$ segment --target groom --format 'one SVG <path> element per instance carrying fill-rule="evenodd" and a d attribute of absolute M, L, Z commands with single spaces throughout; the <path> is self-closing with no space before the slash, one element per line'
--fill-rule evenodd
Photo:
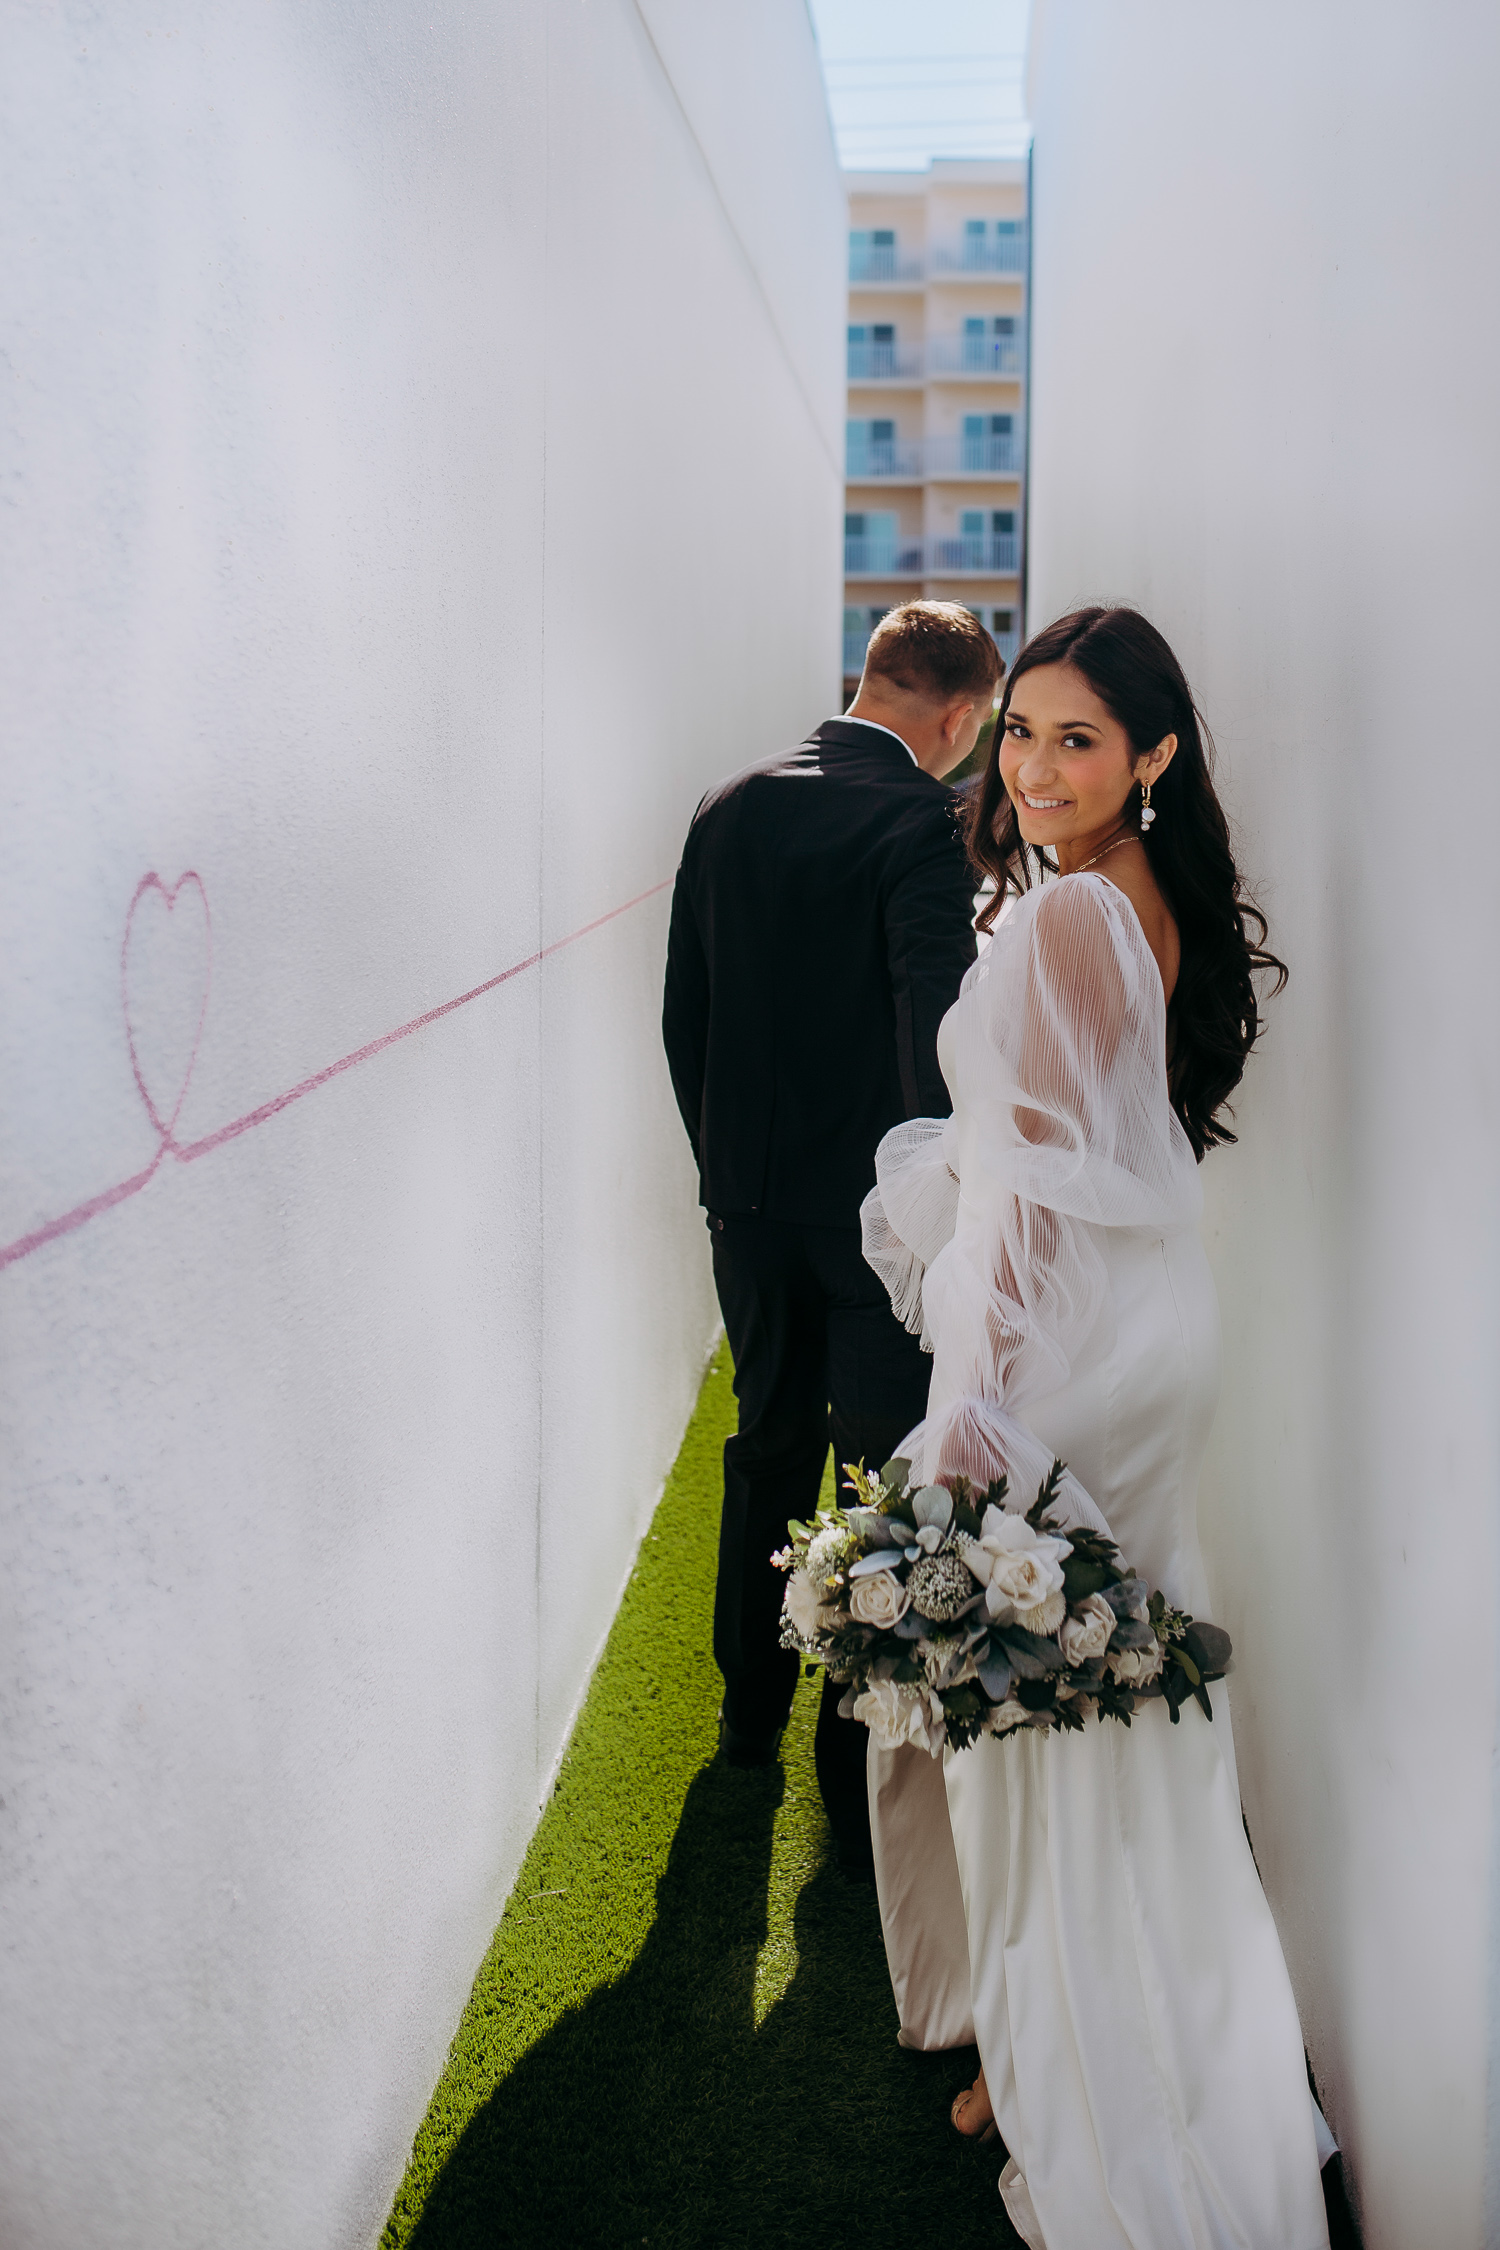
<path fill-rule="evenodd" d="M 787 1521 L 814 1513 L 831 1438 L 836 1460 L 882 1464 L 925 1411 L 930 1363 L 891 1312 L 886 1292 L 862 1259 L 858 1207 L 874 1181 L 874 1150 L 887 1129 L 909 1117 L 947 1115 L 951 1105 L 936 1061 L 936 1030 L 975 954 L 970 874 L 945 776 L 973 750 L 1003 670 L 993 642 L 966 608 L 915 601 L 890 611 L 873 633 L 859 690 L 846 715 L 710 791 L 695 814 L 676 881 L 670 924 L 663 1030 L 673 1084 L 700 1174 L 719 1300 L 734 1361 L 739 1431 L 727 1441 L 713 1649 L 724 1679 L 721 1748 L 731 1764 L 770 1764 L 791 1705 L 799 1659 L 778 1641 L 783 1578 L 769 1558 L 787 1539 Z M 840 1690 L 826 1679 L 814 1746 L 819 1782 L 843 1863 L 854 1874 L 870 1866 L 864 1727 L 837 1717 Z"/>

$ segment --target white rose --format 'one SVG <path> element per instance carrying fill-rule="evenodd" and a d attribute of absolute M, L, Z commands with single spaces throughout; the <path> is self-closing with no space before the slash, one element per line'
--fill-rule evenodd
<path fill-rule="evenodd" d="M 1029 1709 L 1013 1698 L 992 1709 L 985 1722 L 986 1730 L 996 1734 L 1002 1734 L 1029 1722 L 1032 1715 Z"/>
<path fill-rule="evenodd" d="M 929 1749 L 926 1702 L 920 1691 L 913 1686 L 888 1680 L 872 1683 L 854 1700 L 853 1717 L 868 1727 L 872 1737 L 881 1747 L 894 1750 L 908 1743 Z"/>
<path fill-rule="evenodd" d="M 987 1590 L 987 1607 L 991 1616 L 1003 1622 L 1008 1620 L 1002 1614 L 1008 1605 L 1017 1622 L 1031 1628 L 1031 1612 L 1039 1610 L 1051 1594 L 1063 1592 L 1064 1583 L 1060 1560 L 1043 1552 L 1040 1544 L 1029 1550 L 1003 1554 L 996 1558 Z"/>
<path fill-rule="evenodd" d="M 1062 1561 L 1072 1550 L 1068 1540 L 1034 1530 L 1022 1515 L 990 1505 L 986 1510 L 980 1539 L 962 1539 L 959 1553 L 972 1574 L 987 1587 L 987 1612 L 994 1621 L 1004 1623 L 1015 1621 L 1045 1632 L 1053 1627 L 1036 1627 L 1031 1613 L 1041 1608 L 1051 1595 L 1063 1593 Z"/>
<path fill-rule="evenodd" d="M 1112 1608 L 1102 1595 L 1094 1594 L 1087 1597 L 1063 1622 L 1059 1634 L 1061 1650 L 1069 1668 L 1076 1668 L 1096 1660 L 1104 1655 L 1117 1620 Z"/>
<path fill-rule="evenodd" d="M 1149 1650 L 1123 1649 L 1112 1652 L 1108 1660 L 1109 1667 L 1121 1687 L 1142 1688 L 1152 1683 L 1160 1673 L 1164 1661 L 1162 1647 L 1155 1640 Z"/>
<path fill-rule="evenodd" d="M 804 1570 L 799 1567 L 790 1576 L 784 1598 L 785 1612 L 799 1636 L 806 1642 L 813 1641 L 831 1625 L 834 1613 L 820 1602 L 818 1588 Z"/>
<path fill-rule="evenodd" d="M 857 1622 L 881 1629 L 891 1629 L 909 1608 L 910 1595 L 891 1569 L 864 1574 L 852 1582 L 849 1594 L 849 1609 Z"/>

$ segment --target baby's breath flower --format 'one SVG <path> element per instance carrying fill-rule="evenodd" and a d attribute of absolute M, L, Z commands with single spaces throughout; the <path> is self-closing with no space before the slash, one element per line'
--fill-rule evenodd
<path fill-rule="evenodd" d="M 819 1532 L 809 1544 L 803 1566 L 819 1588 L 831 1588 L 837 1583 L 840 1574 L 858 1553 L 858 1542 L 853 1533 L 844 1527 L 832 1525 Z"/>
<path fill-rule="evenodd" d="M 941 1622 L 955 1618 L 977 1591 L 975 1581 L 958 1554 L 947 1552 L 923 1557 L 912 1566 L 907 1582 L 912 1605 L 924 1616 Z"/>

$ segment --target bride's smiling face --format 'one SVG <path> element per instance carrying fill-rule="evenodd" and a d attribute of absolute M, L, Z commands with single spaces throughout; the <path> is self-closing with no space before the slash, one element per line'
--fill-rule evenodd
<path fill-rule="evenodd" d="M 1158 779 L 1176 750 L 1176 736 L 1169 736 L 1144 757 L 1135 753 L 1126 730 L 1079 671 L 1062 663 L 1028 669 L 1015 685 L 999 755 L 1001 778 L 1016 811 L 1021 836 L 1030 844 L 1052 847 L 1091 845 L 1119 828 L 1132 787 Z"/>

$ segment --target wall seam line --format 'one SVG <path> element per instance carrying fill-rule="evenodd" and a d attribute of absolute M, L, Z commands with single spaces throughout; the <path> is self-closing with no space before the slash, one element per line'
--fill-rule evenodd
<path fill-rule="evenodd" d="M 545 925 L 548 563 L 548 456 L 550 431 L 551 195 L 551 23 L 549 10 L 543 25 L 543 134 L 541 456 L 539 584 L 539 740 L 538 745 L 537 914 L 538 945 Z M 544 965 L 538 980 L 536 1027 L 536 1090 L 538 1222 L 536 1410 L 536 1496 L 533 1547 L 533 1620 L 536 1657 L 533 1672 L 533 1775 L 538 1774 L 542 1745 L 542 1630 L 546 1439 L 545 1412 L 547 1391 L 546 1326 L 547 1276 L 545 1131 L 546 1127 L 545 1052 L 546 979 Z"/>
<path fill-rule="evenodd" d="M 737 226 L 710 159 L 658 45 L 641 0 L 631 1 L 660 71 L 699 158 L 726 225 L 761 300 L 777 343 L 814 428 L 815 439 L 842 490 L 844 482 L 844 467 L 826 441 L 819 415 L 794 359 L 762 276 Z"/>

